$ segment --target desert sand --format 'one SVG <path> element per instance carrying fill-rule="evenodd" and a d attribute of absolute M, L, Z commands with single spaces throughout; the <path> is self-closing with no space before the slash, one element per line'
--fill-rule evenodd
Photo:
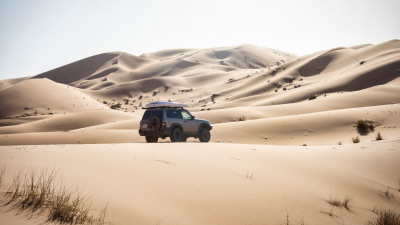
<path fill-rule="evenodd" d="M 92 197 L 94 208 L 100 208 L 108 202 L 107 221 L 113 224 L 287 224 L 288 217 L 291 224 L 364 224 L 375 216 L 376 210 L 386 208 L 400 212 L 400 39 L 378 44 L 367 44 L 351 47 L 338 47 L 303 56 L 298 56 L 272 49 L 247 44 L 238 46 L 206 49 L 172 49 L 135 56 L 120 51 L 97 55 L 33 76 L 0 81 L 0 164 L 6 167 L 3 184 L 0 188 L 0 196 L 4 195 L 19 170 L 29 171 L 33 168 L 55 168 L 71 190 L 79 186 Z M 185 143 L 170 143 L 169 138 L 150 145 L 137 134 L 145 103 L 158 100 L 187 103 L 193 115 L 210 121 L 213 125 L 211 143 L 201 143 L 192 137 Z M 16 215 L 16 211 L 3 206 L 0 210 L 0 224 L 40 224 L 46 219 L 40 216 L 29 219 L 24 213 Z M 359 132 L 356 127 L 357 120 L 373 121 L 374 129 L 366 133 Z M 343 201 L 350 198 L 348 207 L 334 206 L 328 202 L 333 199 Z M 358 136 L 361 143 L 353 143 L 352 139 Z M 379 132 L 384 140 L 376 140 Z"/>

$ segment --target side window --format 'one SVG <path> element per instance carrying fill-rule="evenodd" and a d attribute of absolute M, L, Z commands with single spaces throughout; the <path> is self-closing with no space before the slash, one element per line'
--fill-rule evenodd
<path fill-rule="evenodd" d="M 142 120 L 148 119 L 151 115 L 151 111 L 147 110 L 144 114 L 142 118 Z"/>
<path fill-rule="evenodd" d="M 155 110 L 157 111 L 153 111 L 152 116 L 155 116 L 161 119 L 163 118 L 163 115 L 162 110 Z"/>
<path fill-rule="evenodd" d="M 166 110 L 167 117 L 170 118 L 179 119 L 183 119 L 182 115 L 179 110 Z"/>
<path fill-rule="evenodd" d="M 183 117 L 183 119 L 185 119 L 189 120 L 193 117 L 185 110 L 182 110 L 181 113 Z"/>

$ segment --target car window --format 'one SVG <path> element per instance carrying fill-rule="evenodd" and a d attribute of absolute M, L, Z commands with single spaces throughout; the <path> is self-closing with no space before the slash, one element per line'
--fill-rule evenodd
<path fill-rule="evenodd" d="M 190 119 L 193 117 L 185 110 L 183 110 L 181 111 L 183 119 Z"/>
<path fill-rule="evenodd" d="M 143 114 L 142 120 L 148 119 L 151 115 L 151 111 L 147 110 L 146 112 L 145 110 L 144 116 Z"/>
<path fill-rule="evenodd" d="M 178 110 L 166 110 L 166 114 L 168 118 L 181 119 L 183 119 L 181 112 Z"/>
<path fill-rule="evenodd" d="M 163 115 L 162 110 L 155 110 L 157 111 L 153 111 L 152 116 L 155 116 L 161 119 L 163 118 Z"/>
<path fill-rule="evenodd" d="M 163 118 L 163 115 L 162 110 L 147 110 L 144 114 L 142 118 L 142 120 L 147 119 L 151 116 L 155 116 L 161 119 Z"/>

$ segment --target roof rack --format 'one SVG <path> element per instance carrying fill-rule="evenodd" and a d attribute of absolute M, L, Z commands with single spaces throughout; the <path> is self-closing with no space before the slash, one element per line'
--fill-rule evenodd
<path fill-rule="evenodd" d="M 183 109 L 183 107 L 172 107 L 166 106 L 162 106 L 160 107 L 142 107 L 142 109 Z"/>
<path fill-rule="evenodd" d="M 189 105 L 180 103 L 172 102 L 165 102 L 159 101 L 157 102 L 151 102 L 147 104 L 144 108 L 178 108 L 189 107 L 187 106 Z"/>

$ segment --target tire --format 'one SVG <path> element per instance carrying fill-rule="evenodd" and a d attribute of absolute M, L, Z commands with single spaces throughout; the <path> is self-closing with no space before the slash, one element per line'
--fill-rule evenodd
<path fill-rule="evenodd" d="M 157 143 L 158 141 L 158 137 L 156 136 L 146 136 L 146 142 L 149 143 Z"/>
<path fill-rule="evenodd" d="M 173 142 L 182 142 L 186 139 L 183 135 L 183 133 L 182 129 L 178 127 L 174 127 L 171 132 L 170 136 L 170 140 Z"/>
<path fill-rule="evenodd" d="M 203 127 L 200 132 L 199 137 L 200 142 L 209 142 L 211 137 L 211 135 L 210 131 L 207 127 Z"/>
<path fill-rule="evenodd" d="M 150 116 L 147 122 L 148 128 L 153 129 L 151 130 L 155 131 L 159 130 L 161 126 L 161 122 L 160 118 L 159 118 L 155 116 L 151 116 L 151 118 Z"/>

